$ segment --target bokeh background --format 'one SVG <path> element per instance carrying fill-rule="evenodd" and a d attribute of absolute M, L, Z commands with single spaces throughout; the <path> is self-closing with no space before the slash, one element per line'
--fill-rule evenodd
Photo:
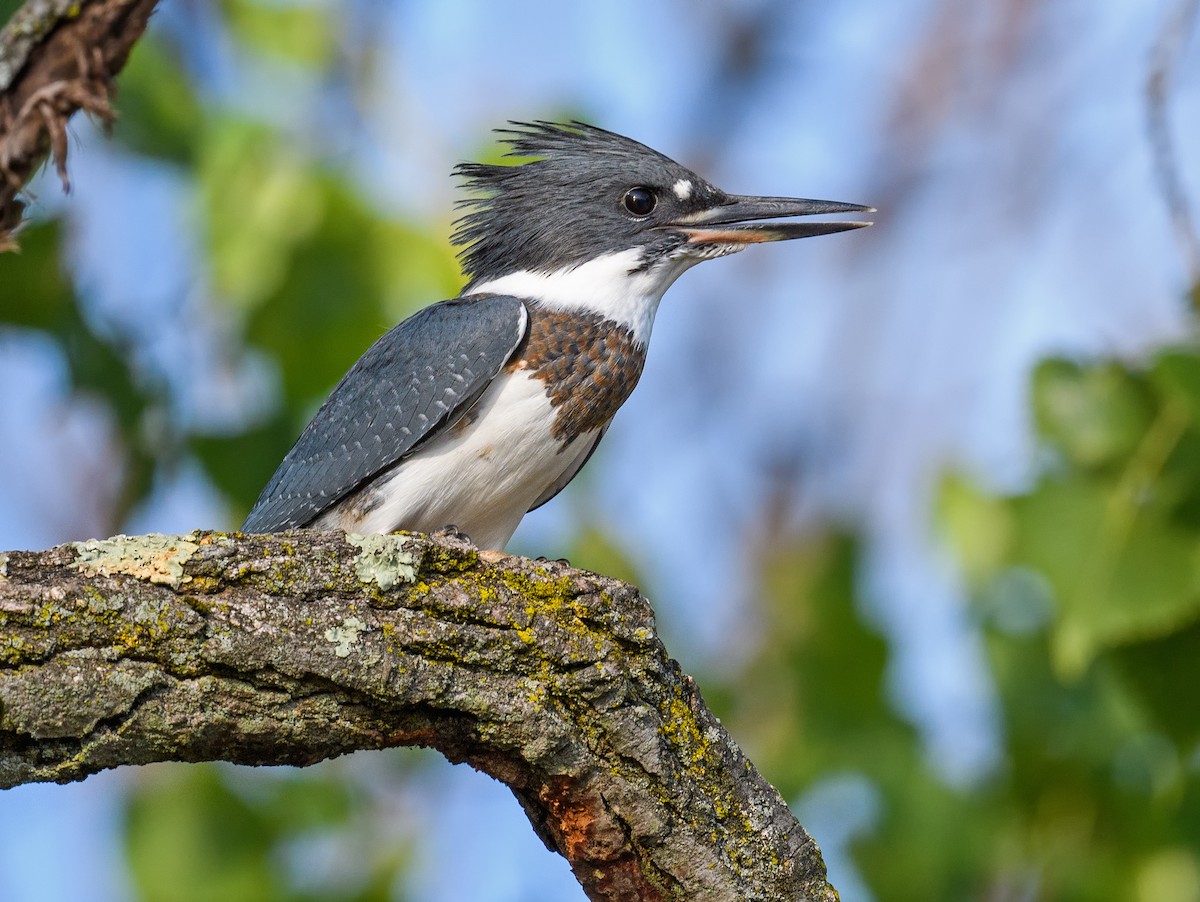
<path fill-rule="evenodd" d="M 164 0 L 122 79 L 112 140 L 80 118 L 71 137 L 72 194 L 41 177 L 21 254 L 0 256 L 0 548 L 33 548 L 112 533 L 235 528 L 295 435 L 342 372 L 390 324 L 461 286 L 451 246 L 455 161 L 497 158 L 491 130 L 510 119 L 579 118 L 628 134 L 692 166 L 729 190 L 867 202 L 881 209 L 874 229 L 751 251 L 686 274 L 663 301 L 643 381 L 584 474 L 557 500 L 526 519 L 511 547 L 634 580 L 653 598 L 667 644 L 748 753 L 818 839 L 844 902 L 906 900 L 1199 902 L 1200 898 L 1200 361 L 1194 341 L 1200 253 L 1187 199 L 1200 197 L 1200 41 L 1195 0 L 1034 0 L 463 2 L 344 0 Z M 430 754 L 398 749 L 297 770 L 162 766 L 107 773 L 73 786 L 27 786 L 0 794 L 0 900 L 468 900 L 518 902 L 583 899 L 563 862 L 542 848 L 504 787 Z"/>

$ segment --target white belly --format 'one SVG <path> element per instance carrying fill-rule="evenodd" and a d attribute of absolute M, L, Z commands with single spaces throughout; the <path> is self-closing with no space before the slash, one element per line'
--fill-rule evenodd
<path fill-rule="evenodd" d="M 527 510 L 567 472 L 574 470 L 592 445 L 595 433 L 580 436 L 565 447 L 550 433 L 555 414 L 541 381 L 520 371 L 501 375 L 485 392 L 471 413 L 473 420 L 468 426 L 444 429 L 370 487 L 361 499 L 350 498 L 325 512 L 314 524 L 359 533 L 384 533 L 399 529 L 427 533 L 452 525 L 459 527 L 480 548 L 500 549 L 507 543 Z"/>

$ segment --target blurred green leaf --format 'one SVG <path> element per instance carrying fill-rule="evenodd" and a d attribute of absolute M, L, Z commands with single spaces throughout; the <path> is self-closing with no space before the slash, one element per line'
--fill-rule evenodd
<path fill-rule="evenodd" d="M 201 203 L 206 215 L 214 283 L 219 295 L 241 309 L 252 309 L 280 288 L 297 245 L 311 234 L 321 221 L 324 197 L 321 187 L 308 162 L 288 148 L 281 137 L 266 125 L 229 117 L 219 117 L 203 132 L 197 167 Z"/>
<path fill-rule="evenodd" d="M 239 517 L 247 513 L 271 474 L 282 458 L 281 448 L 286 450 L 295 441 L 297 434 L 293 419 L 283 410 L 267 421 L 249 430 L 228 435 L 202 435 L 194 434 L 189 437 L 189 446 L 222 493 L 231 501 Z"/>
<path fill-rule="evenodd" d="M 1061 452 L 1024 494 L 1011 499 L 989 497 L 962 479 L 948 479 L 939 498 L 940 524 L 963 559 L 988 647 L 1004 745 L 1004 765 L 988 781 L 958 791 L 947 786 L 927 767 L 917 738 L 891 709 L 884 680 L 886 649 L 855 619 L 854 544 L 781 541 L 763 557 L 762 647 L 736 689 L 725 689 L 733 728 L 762 767 L 787 793 L 838 770 L 861 774 L 880 791 L 881 820 L 852 843 L 856 860 L 878 900 L 1051 897 L 1082 902 L 1155 898 L 1146 892 L 1194 893 L 1191 859 L 1178 851 L 1192 846 L 1200 824 L 1200 711 L 1189 688 L 1200 683 L 1200 532 L 1193 512 L 1200 485 L 1200 366 L 1186 348 L 1142 368 L 1049 363 L 1041 368 L 1037 402 L 1050 444 Z"/>
<path fill-rule="evenodd" d="M 1014 567 L 1030 568 L 1046 577 L 1057 613 L 1051 647 L 1059 672 L 1077 679 L 1104 649 L 1165 635 L 1200 616 L 1200 425 L 1200 364 L 1194 352 L 1178 349 L 1164 353 L 1143 371 L 1108 362 L 1086 367 L 1073 362 L 1049 361 L 1040 366 L 1034 382 L 1034 405 L 1049 443 L 1064 452 L 1027 493 L 1012 499 L 987 499 L 954 478 L 947 480 L 941 495 L 941 521 L 979 598 L 996 596 L 987 586 Z"/>
<path fill-rule="evenodd" d="M 395 322 L 415 308 L 456 294 L 461 281 L 448 242 L 418 228 L 386 219 L 369 207 L 356 191 L 281 145 L 279 138 L 264 126 L 227 119 L 212 130 L 201 157 L 202 199 L 207 210 L 215 282 L 221 293 L 249 315 L 249 338 L 280 361 L 289 406 L 296 410 L 323 396 L 366 348 Z"/>
<path fill-rule="evenodd" d="M 390 327 L 419 307 L 457 294 L 463 280 L 443 224 L 431 229 L 391 220 L 374 210 L 353 185 L 300 154 L 267 124 L 220 116 L 204 133 L 198 156 L 201 204 L 206 214 L 213 280 L 219 294 L 243 316 L 246 337 L 278 363 L 284 393 L 281 413 L 255 428 L 252 436 L 198 436 L 190 443 L 224 491 L 240 506 L 250 504 L 320 402 L 357 358 Z"/>
<path fill-rule="evenodd" d="M 256 806 L 247 803 L 228 788 L 213 767 L 194 767 L 172 771 L 171 779 L 156 779 L 152 790 L 131 793 L 126 812 L 126 842 L 132 877 L 139 897 L 146 902 L 224 902 L 236 899 L 272 900 L 286 897 L 269 855 L 276 838 L 271 819 Z"/>
<path fill-rule="evenodd" d="M 178 61 L 151 31 L 136 43 L 121 74 L 118 101 L 120 113 L 113 134 L 116 139 L 137 153 L 185 164 L 193 163 L 205 123 L 201 108 Z"/>
<path fill-rule="evenodd" d="M 876 770 L 883 755 L 903 769 L 911 764 L 916 747 L 915 733 L 895 717 L 887 704 L 884 680 L 887 655 L 886 642 L 857 616 L 854 589 L 855 546 L 844 537 L 791 537 L 764 551 L 761 563 L 761 636 L 759 649 L 740 679 L 735 709 L 726 715 L 758 764 L 787 797 L 793 794 L 827 768 Z"/>
<path fill-rule="evenodd" d="M 398 322 L 419 307 L 458 295 L 464 283 L 457 257 L 448 237 L 449 227 L 444 229 L 421 227 L 410 224 L 381 219 L 368 232 L 374 276 L 384 293 L 384 306 L 390 322 Z"/>
<path fill-rule="evenodd" d="M 1100 649 L 1133 638 L 1159 634 L 1191 619 L 1200 609 L 1200 546 L 1193 537 L 1173 527 L 1158 503 L 1130 496 L 1123 486 L 1100 486 L 1077 479 L 1046 481 L 1036 492 L 1013 501 L 1012 509 L 1019 524 L 1013 555 L 1016 560 L 1043 572 L 1050 582 L 1059 611 L 1054 640 L 1055 660 L 1064 673 L 1078 676 Z"/>
<path fill-rule="evenodd" d="M 769 547 L 759 549 L 762 575 L 758 650 L 734 686 L 724 688 L 722 717 L 759 768 L 790 799 L 828 775 L 860 774 L 881 792 L 880 820 L 852 843 L 854 858 L 880 902 L 917 902 L 985 898 L 991 871 L 1005 863 L 1005 845 L 1018 835 L 1009 804 L 997 787 L 981 786 L 973 793 L 955 790 L 940 780 L 926 762 L 918 732 L 894 711 L 887 680 L 888 650 L 886 641 L 860 616 L 855 580 L 861 552 L 857 544 L 845 536 L 774 536 Z"/>
<path fill-rule="evenodd" d="M 1065 454 L 1072 463 L 1085 468 L 1100 467 L 1113 462 L 1130 453 L 1147 427 L 1151 416 L 1151 401 L 1138 380 L 1131 379 L 1127 371 L 1116 363 L 1086 366 L 1070 361 L 1052 359 L 1041 364 L 1035 372 L 1033 394 L 1035 415 L 1040 432 Z"/>
<path fill-rule="evenodd" d="M 1182 845 L 1160 850 L 1141 862 L 1137 877 L 1137 893 L 1136 902 L 1192 902 L 1200 897 L 1200 855 L 1194 847 Z"/>
<path fill-rule="evenodd" d="M 1012 512 L 1002 500 L 985 494 L 964 478 L 952 475 L 943 480 L 937 501 L 938 507 L 938 522 L 968 580 L 975 584 L 990 576 L 1007 560 L 1011 550 L 1014 527 Z"/>
<path fill-rule="evenodd" d="M 222 0 L 222 8 L 235 35 L 255 51 L 291 62 L 313 67 L 322 67 L 330 61 L 336 48 L 336 19 L 329 9 L 318 5 L 299 2 L 257 2 L 253 0 Z"/>
<path fill-rule="evenodd" d="M 126 803 L 124 837 L 137 897 L 145 902 L 224 902 L 231 899 L 288 902 L 395 902 L 396 885 L 409 857 L 404 845 L 382 850 L 368 843 L 357 843 L 351 861 L 330 860 L 333 872 L 303 852 L 346 835 L 367 812 L 366 802 L 354 782 L 322 769 L 300 772 L 276 771 L 248 781 L 243 770 L 207 765 L 160 769 L 135 787 Z"/>
<path fill-rule="evenodd" d="M 59 259 L 60 236 L 58 224 L 53 221 L 27 225 L 20 233 L 21 251 L 3 256 L 4 289 L 0 294 L 0 322 L 53 332 L 60 327 L 73 328 L 79 321 L 73 288 L 66 277 Z"/>
<path fill-rule="evenodd" d="M 6 24 L 12 16 L 23 4 L 23 0 L 0 0 L 0 26 Z"/>
<path fill-rule="evenodd" d="M 1191 419 L 1195 422 L 1200 422 L 1200 358 L 1193 349 L 1185 348 L 1166 349 L 1157 355 L 1151 372 L 1155 381 L 1167 397 L 1177 399 L 1187 405 Z"/>
<path fill-rule="evenodd" d="M 393 324 L 384 307 L 389 288 L 382 283 L 376 259 L 378 219 L 344 186 L 320 176 L 309 180 L 304 189 L 317 198 L 321 212 L 309 230 L 291 245 L 289 265 L 248 322 L 248 338 L 278 359 L 281 366 L 285 393 L 293 410 L 319 402 L 367 347 Z"/>
<path fill-rule="evenodd" d="M 1043 437 L 1059 454 L 1023 495 L 1007 499 L 982 498 L 956 480 L 949 480 L 942 498 L 942 524 L 962 549 L 987 637 L 994 680 L 1003 712 L 1007 759 L 1003 784 L 1009 849 L 1039 898 L 1082 900 L 1193 898 L 1200 896 L 1200 879 L 1191 850 L 1200 827 L 1200 777 L 1194 759 L 1200 748 L 1200 712 L 1190 688 L 1200 682 L 1200 361 L 1194 348 L 1177 348 L 1160 353 L 1143 368 L 1111 362 L 1088 365 L 1051 360 L 1039 368 L 1033 399 Z"/>
<path fill-rule="evenodd" d="M 1191 703 L 1189 688 L 1200 686 L 1200 618 L 1185 627 L 1142 642 L 1131 642 L 1113 649 L 1110 656 L 1117 668 L 1129 682 L 1138 699 L 1152 717 L 1156 727 L 1162 730 L 1183 748 L 1200 748 L 1200 704 Z"/>

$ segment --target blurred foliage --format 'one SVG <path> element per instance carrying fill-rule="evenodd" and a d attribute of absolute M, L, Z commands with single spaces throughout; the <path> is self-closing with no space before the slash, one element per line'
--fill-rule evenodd
<path fill-rule="evenodd" d="M 113 518 L 123 517 L 150 489 L 156 462 L 165 452 L 156 429 L 148 428 L 166 403 L 163 384 L 138 371 L 131 360 L 127 338 L 95 322 L 77 296 L 65 272 L 61 247 L 61 229 L 55 221 L 24 228 L 20 236 L 22 253 L 3 256 L 3 289 L 0 293 L 0 327 L 40 330 L 56 340 L 66 361 L 72 388 L 108 405 L 121 438 L 124 452 L 120 465 L 125 475 L 125 489 Z"/>
<path fill-rule="evenodd" d="M 374 857 L 373 843 L 354 839 L 355 822 L 370 805 L 355 783 L 331 775 L 328 770 L 300 776 L 276 768 L 252 782 L 232 767 L 201 765 L 152 771 L 132 790 L 125 813 L 125 832 L 133 882 L 139 897 L 150 902 L 225 902 L 229 900 L 257 900 L 263 902 L 391 902 L 398 899 L 397 884 L 408 851 L 401 846 Z"/>
<path fill-rule="evenodd" d="M 136 46 L 120 82 L 120 118 L 112 139 L 122 151 L 173 166 L 189 180 L 205 257 L 197 282 L 211 286 L 213 302 L 234 317 L 239 345 L 227 349 L 233 358 L 267 358 L 278 370 L 278 397 L 250 405 L 266 412 L 233 428 L 212 431 L 187 420 L 165 377 L 135 345 L 139 336 L 124 334 L 70 277 L 71 248 L 58 219 L 39 220 L 21 231 L 21 252 L 0 257 L 0 328 L 39 330 L 59 344 L 73 387 L 106 404 L 123 440 L 119 465 L 126 476 L 123 503 L 111 513 L 111 532 L 117 532 L 131 510 L 148 496 L 157 477 L 193 460 L 229 500 L 234 516 L 244 513 L 323 396 L 361 352 L 391 325 L 430 300 L 457 295 L 462 282 L 445 221 L 407 224 L 380 212 L 346 172 L 336 172 L 289 129 L 199 96 L 180 49 L 166 32 L 152 30 Z M 356 782 L 327 767 L 298 772 L 250 773 L 227 767 L 197 766 L 152 771 L 129 792 L 124 829 L 133 891 L 146 902 L 198 902 L 235 899 L 346 902 L 399 899 L 410 850 L 377 826 L 380 814 Z M 329 7 L 230 0 L 220 7 L 239 50 L 298 66 L 327 65 L 336 43 Z M 178 298 L 164 298 L 163 309 L 176 309 Z"/>
<path fill-rule="evenodd" d="M 1047 900 L 1177 902 L 1200 899 L 1200 596 L 1197 584 L 1200 522 L 1200 355 L 1192 347 L 1164 351 L 1143 366 L 1049 360 L 1034 374 L 1031 397 L 1045 452 L 1039 474 L 1027 492 L 1013 498 L 992 497 L 958 478 L 946 480 L 939 518 L 971 585 L 972 615 L 984 635 L 999 709 L 1002 755 L 998 770 L 976 783 L 953 788 L 932 771 L 917 736 L 887 697 L 887 644 L 857 614 L 853 574 L 861 553 L 852 538 L 775 536 L 760 550 L 762 602 L 761 644 L 751 665 L 719 693 L 725 718 L 757 764 L 792 799 L 819 782 L 848 773 L 864 776 L 879 791 L 879 814 L 852 842 L 853 859 L 878 900 Z"/>
<path fill-rule="evenodd" d="M 456 257 L 448 242 L 449 221 L 413 225 L 381 214 L 345 172 L 334 172 L 283 127 L 200 99 L 171 40 L 153 31 L 137 44 L 120 81 L 120 123 L 112 137 L 128 152 L 177 166 L 193 181 L 196 216 L 204 231 L 208 280 L 218 301 L 239 318 L 244 343 L 230 350 L 233 356 L 264 355 L 278 366 L 282 392 L 262 417 L 236 430 L 207 431 L 186 421 L 165 386 L 167 374 L 150 369 L 127 337 L 105 320 L 70 282 L 63 259 L 67 254 L 57 222 L 36 223 L 21 232 L 22 253 L 5 257 L 0 324 L 42 330 L 58 342 L 69 365 L 74 387 L 108 403 L 124 440 L 125 489 L 120 507 L 111 512 L 111 532 L 117 532 L 130 511 L 147 498 L 158 477 L 194 459 L 228 499 L 236 518 L 245 512 L 320 400 L 355 359 L 390 326 L 429 300 L 455 296 L 462 282 Z M 229 1 L 223 5 L 231 33 L 244 51 L 276 54 L 300 65 L 329 61 L 334 41 L 327 8 Z"/>
<path fill-rule="evenodd" d="M 0 0 L 0 25 L 8 21 L 11 17 L 23 4 L 23 0 Z"/>
<path fill-rule="evenodd" d="M 971 566 L 971 577 L 980 595 L 1002 593 L 1002 603 L 1020 609 L 1036 604 L 1028 593 L 1049 591 L 1055 610 L 1048 637 L 1053 665 L 1062 678 L 1079 678 L 1103 653 L 1170 637 L 1200 621 L 1200 370 L 1200 359 L 1192 349 L 1165 350 L 1139 370 L 1111 363 L 1088 365 L 1049 360 L 1036 371 L 1033 388 L 1034 406 L 1047 456 L 1035 490 L 1015 499 L 993 499 L 958 481 L 947 486 L 944 509 L 949 532 Z M 1031 568 L 1045 580 L 1044 589 L 1034 580 L 1011 578 L 1015 567 Z"/>
<path fill-rule="evenodd" d="M 247 47 L 268 57 L 304 66 L 323 67 L 329 64 L 335 53 L 336 30 L 330 27 L 330 9 L 324 5 L 299 3 L 264 3 L 251 0 L 222 0 L 220 6 L 232 30 Z"/>
<path fill-rule="evenodd" d="M 1025 493 L 1009 498 L 991 496 L 957 477 L 945 481 L 939 517 L 970 585 L 972 615 L 984 637 L 999 710 L 1002 758 L 996 771 L 973 785 L 948 786 L 931 771 L 917 737 L 887 698 L 886 643 L 858 618 L 852 575 L 859 553 L 852 539 L 776 537 L 761 551 L 763 610 L 760 651 L 733 686 L 723 689 L 726 717 L 756 763 L 790 796 L 846 771 L 867 778 L 880 794 L 879 815 L 852 842 L 853 857 L 877 900 L 1027 899 L 1183 902 L 1200 898 L 1200 590 L 1200 354 L 1191 347 L 1165 350 L 1143 365 L 1052 360 L 1041 365 L 1032 379 L 1031 399 L 1044 451 L 1037 476 Z"/>
<path fill-rule="evenodd" d="M 120 77 L 120 124 L 114 134 L 125 147 L 138 154 L 184 165 L 194 165 L 197 147 L 204 133 L 202 108 L 177 57 L 159 40 L 149 37 L 137 43 Z"/>
<path fill-rule="evenodd" d="M 791 799 L 843 774 L 859 775 L 878 791 L 879 809 L 852 841 L 853 858 L 879 902 L 1040 900 L 1198 902 L 1200 896 L 1200 355 L 1185 347 L 1161 353 L 1144 365 L 1049 361 L 1034 376 L 1030 401 L 1044 450 L 1037 479 L 1018 497 L 997 498 L 959 478 L 946 480 L 939 517 L 971 589 L 971 613 L 984 637 L 1000 720 L 1000 766 L 976 783 L 951 786 L 932 767 L 921 739 L 889 694 L 889 643 L 860 613 L 855 582 L 863 551 L 851 536 L 778 534 L 754 548 L 761 617 L 756 653 L 740 674 L 705 685 L 706 693 L 761 770 Z M 137 45 L 121 83 L 115 140 L 127 152 L 170 163 L 189 178 L 205 256 L 202 280 L 241 330 L 236 354 L 262 357 L 278 369 L 278 391 L 261 416 L 233 430 L 207 431 L 172 413 L 164 374 L 147 370 L 119 331 L 97 314 L 67 276 L 62 226 L 41 221 L 22 232 L 23 254 L 1 258 L 0 326 L 43 331 L 60 343 L 75 389 L 106 401 L 122 436 L 127 489 L 113 531 L 164 470 L 195 459 L 239 514 L 246 509 L 324 393 L 370 342 L 417 305 L 455 294 L 461 282 L 444 223 L 403 223 L 376 210 L 366 190 L 317 154 L 298 128 L 199 96 L 180 49 L 156 31 Z M 256 774 L 220 767 L 185 767 L 139 779 L 128 800 L 125 834 L 134 891 L 143 900 L 269 899 L 394 900 L 408 850 L 364 856 L 353 842 L 373 815 L 369 798 L 334 769 Z M 323 71 L 337 63 L 336 9 L 325 5 L 225 0 L 218 7 L 236 51 L 281 66 Z M 573 563 L 637 581 L 636 566 L 601 529 L 588 529 L 569 552 Z M 311 850 L 349 845 L 335 867 L 321 871 Z M 167 439 L 147 422 L 180 423 Z M 16 5 L 0 0 L 0 16 Z"/>

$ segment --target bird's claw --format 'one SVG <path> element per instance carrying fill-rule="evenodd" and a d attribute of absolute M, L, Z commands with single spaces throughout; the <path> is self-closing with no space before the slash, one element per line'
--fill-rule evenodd
<path fill-rule="evenodd" d="M 470 545 L 474 544 L 468 535 L 460 530 L 459 527 L 453 524 L 449 524 L 431 533 L 431 537 L 438 539 L 448 539 L 453 541 L 460 542 Z"/>

